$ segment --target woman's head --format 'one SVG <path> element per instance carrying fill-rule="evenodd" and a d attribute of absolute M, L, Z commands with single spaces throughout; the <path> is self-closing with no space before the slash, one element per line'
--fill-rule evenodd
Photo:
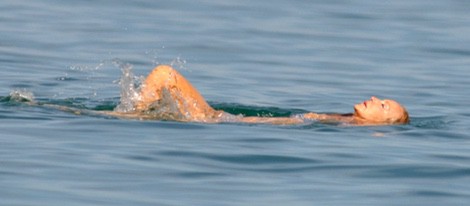
<path fill-rule="evenodd" d="M 354 117 L 363 123 L 376 124 L 404 124 L 409 122 L 409 116 L 405 108 L 397 102 L 393 100 L 387 99 L 382 100 L 372 96 L 370 99 L 358 104 L 354 105 Z"/>

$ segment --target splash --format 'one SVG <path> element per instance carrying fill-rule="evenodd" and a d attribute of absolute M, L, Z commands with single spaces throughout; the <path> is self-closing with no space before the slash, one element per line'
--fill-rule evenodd
<path fill-rule="evenodd" d="M 30 91 L 28 91 L 23 89 L 19 89 L 11 92 L 10 93 L 9 98 L 10 96 L 10 101 L 21 102 L 34 102 L 34 98 L 35 100 L 33 93 Z"/>
<path fill-rule="evenodd" d="M 178 91 L 171 92 L 165 88 L 163 88 L 160 94 L 160 98 L 154 102 L 144 111 L 137 111 L 136 104 L 141 101 L 140 89 L 146 85 L 141 85 L 144 81 L 144 77 L 136 77 L 131 70 L 133 70 L 132 65 L 123 62 L 118 59 L 116 59 L 112 62 L 122 70 L 122 76 L 118 82 L 120 86 L 120 103 L 115 107 L 114 111 L 124 113 L 132 113 L 137 112 L 147 117 L 150 117 L 154 119 L 169 120 L 175 120 L 184 121 L 185 119 L 189 119 L 190 114 L 186 114 L 184 111 L 180 111 L 181 108 L 185 108 L 186 100 L 185 101 Z"/>
<path fill-rule="evenodd" d="M 144 113 L 145 114 L 150 116 L 156 119 L 165 120 L 188 121 L 188 116 L 180 110 L 181 106 L 178 100 L 180 94 L 174 93 L 172 94 L 167 88 L 163 88 L 161 92 L 160 99 L 152 103 Z"/>
<path fill-rule="evenodd" d="M 181 70 L 184 70 L 182 69 L 186 70 L 186 66 L 185 66 L 187 62 L 185 62 L 187 61 L 181 58 L 182 57 L 177 57 L 177 58 L 171 61 L 170 65 L 173 67 L 177 68 Z"/>
<path fill-rule="evenodd" d="M 122 74 L 120 81 L 119 79 L 120 91 L 120 102 L 114 110 L 118 112 L 132 112 L 136 110 L 135 105 L 140 99 L 139 90 L 140 92 L 139 85 L 142 78 L 137 77 L 133 75 L 132 69 L 132 65 L 122 63 L 119 61 L 114 62 L 121 68 Z"/>

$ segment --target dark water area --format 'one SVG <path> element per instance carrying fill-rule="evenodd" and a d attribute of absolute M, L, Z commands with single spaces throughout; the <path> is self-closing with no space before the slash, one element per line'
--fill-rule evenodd
<path fill-rule="evenodd" d="M 466 205 L 470 200 L 470 111 L 469 107 L 470 75 L 470 3 L 466 1 L 327 1 L 152 1 L 144 0 L 124 2 L 106 1 L 3 1 L 0 5 L 0 184 L 0 205 Z M 316 123 L 288 126 L 233 123 L 210 124 L 149 120 L 132 120 L 84 113 L 78 114 L 30 104 L 17 98 L 18 93 L 39 102 L 95 111 L 113 110 L 120 102 L 120 81 L 122 65 L 132 67 L 136 76 L 146 76 L 157 64 L 170 64 L 191 81 L 214 107 L 238 114 L 276 116 L 286 116 L 307 111 L 350 113 L 354 104 L 374 96 L 395 99 L 405 105 L 412 118 L 409 125 L 362 127 Z"/>

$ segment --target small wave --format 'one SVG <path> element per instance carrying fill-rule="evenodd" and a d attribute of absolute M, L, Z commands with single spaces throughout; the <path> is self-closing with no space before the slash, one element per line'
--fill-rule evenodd
<path fill-rule="evenodd" d="M 248 105 L 244 105 L 233 103 L 222 103 L 210 102 L 210 104 L 214 109 L 221 110 L 236 115 L 252 116 L 273 117 L 288 117 L 293 115 L 296 114 L 306 113 L 307 111 L 299 109 L 285 109 L 274 107 L 264 107 Z"/>
<path fill-rule="evenodd" d="M 446 127 L 446 126 L 450 123 L 445 120 L 445 117 L 441 116 L 433 116 L 429 117 L 416 117 L 411 119 L 410 124 L 410 125 L 418 128 L 427 129 L 441 129 Z"/>
<path fill-rule="evenodd" d="M 385 177 L 390 178 L 414 178 L 412 179 L 421 178 L 447 178 L 468 177 L 470 173 L 470 169 L 463 167 L 451 167 L 447 168 L 437 165 L 395 165 L 391 166 L 378 166 L 369 172 L 364 174 L 358 175 L 370 178 L 381 178 Z"/>

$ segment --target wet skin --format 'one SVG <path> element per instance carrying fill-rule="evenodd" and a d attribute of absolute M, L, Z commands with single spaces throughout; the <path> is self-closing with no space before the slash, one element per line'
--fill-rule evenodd
<path fill-rule="evenodd" d="M 144 114 L 154 103 L 162 99 L 162 94 L 165 90 L 177 104 L 180 113 L 185 114 L 185 118 L 174 120 L 181 121 L 189 121 L 213 123 L 219 122 L 219 117 L 225 112 L 213 109 L 206 101 L 200 93 L 193 87 L 191 83 L 178 72 L 170 66 L 166 65 L 159 65 L 151 72 L 143 83 L 140 94 L 140 100 L 136 104 L 136 111 Z M 342 122 L 354 125 L 373 125 L 396 124 L 408 123 L 408 115 L 405 108 L 395 101 L 388 99 L 381 100 L 373 96 L 370 99 L 355 105 L 353 114 L 320 114 L 311 112 L 294 117 L 240 117 L 237 121 L 249 123 L 290 124 L 301 124 L 305 122 L 305 119 L 317 120 L 327 122 Z"/>
<path fill-rule="evenodd" d="M 382 122 L 387 123 L 387 122 L 391 123 L 399 121 L 403 118 L 406 113 L 406 111 L 403 106 L 402 106 L 397 102 L 393 100 L 387 99 L 382 100 L 374 96 L 373 95 L 370 99 L 363 102 L 355 105 L 353 110 L 355 110 L 354 115 L 357 119 L 360 119 L 364 121 L 368 121 L 372 123 L 380 123 Z"/>

